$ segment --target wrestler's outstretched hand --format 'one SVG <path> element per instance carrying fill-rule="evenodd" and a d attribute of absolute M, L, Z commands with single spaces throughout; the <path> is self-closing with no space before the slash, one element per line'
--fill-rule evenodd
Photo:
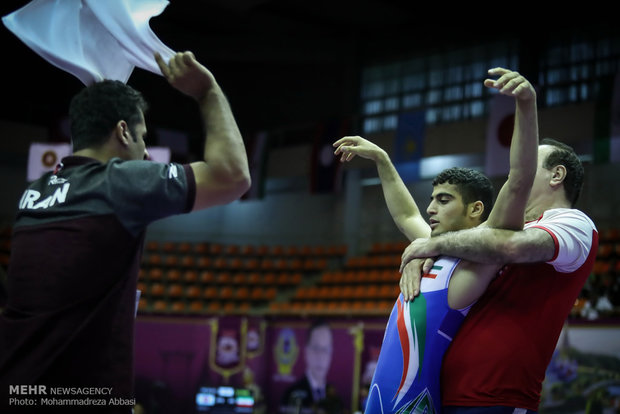
<path fill-rule="evenodd" d="M 379 155 L 385 152 L 384 150 L 375 144 L 359 136 L 346 136 L 333 143 L 333 147 L 337 147 L 333 154 L 337 155 L 341 155 L 340 161 L 343 162 L 352 160 L 356 155 L 371 160 L 376 161 Z"/>
<path fill-rule="evenodd" d="M 495 68 L 488 71 L 489 75 L 494 76 L 499 76 L 498 80 L 486 79 L 483 84 L 487 87 L 497 89 L 500 93 L 508 96 L 512 96 L 520 100 L 536 100 L 536 94 L 535 90 L 528 80 L 516 71 L 512 71 L 504 68 Z"/>

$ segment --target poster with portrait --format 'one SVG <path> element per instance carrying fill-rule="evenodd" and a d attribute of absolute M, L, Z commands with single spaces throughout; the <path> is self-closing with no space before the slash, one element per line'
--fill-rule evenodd
<path fill-rule="evenodd" d="M 269 387 L 272 392 L 269 401 L 270 406 L 281 413 L 296 412 L 309 413 L 325 401 L 351 408 L 352 397 L 359 392 L 358 382 L 354 378 L 359 378 L 362 337 L 363 332 L 357 323 L 319 319 L 300 320 L 278 322 L 271 327 L 268 340 L 272 347 L 272 361 L 270 369 Z"/>

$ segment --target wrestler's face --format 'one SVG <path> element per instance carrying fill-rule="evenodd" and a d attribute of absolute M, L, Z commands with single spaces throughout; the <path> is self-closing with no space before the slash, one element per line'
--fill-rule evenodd
<path fill-rule="evenodd" d="M 467 207 L 462 198 L 455 185 L 446 183 L 434 185 L 430 203 L 426 211 L 429 216 L 429 222 L 431 229 L 431 236 L 436 236 L 446 232 L 460 230 L 472 227 L 471 222 L 467 214 Z"/>

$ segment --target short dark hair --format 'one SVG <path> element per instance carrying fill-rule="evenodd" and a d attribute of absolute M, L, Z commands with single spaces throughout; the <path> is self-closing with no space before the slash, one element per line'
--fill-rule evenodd
<path fill-rule="evenodd" d="M 323 318 L 319 318 L 312 321 L 308 329 L 308 334 L 306 340 L 306 344 L 308 344 L 309 343 L 312 336 L 312 333 L 316 330 L 320 328 L 327 328 L 331 330 L 331 328 L 328 322 Z"/>
<path fill-rule="evenodd" d="M 104 80 L 90 85 L 75 95 L 71 101 L 69 111 L 71 126 L 71 137 L 74 151 L 101 146 L 115 126 L 120 120 L 126 120 L 132 136 L 136 136 L 134 128 L 148 108 L 147 103 L 141 93 L 120 81 L 114 80 Z"/>
<path fill-rule="evenodd" d="M 566 176 L 563 183 L 566 197 L 571 204 L 571 208 L 575 206 L 579 198 L 583 184 L 584 178 L 584 168 L 573 148 L 568 145 L 551 138 L 545 138 L 541 140 L 540 145 L 548 145 L 554 148 L 547 156 L 542 165 L 544 168 L 549 170 L 558 165 L 563 165 L 566 170 Z"/>
<path fill-rule="evenodd" d="M 493 185 L 489 178 L 479 171 L 469 168 L 457 167 L 453 167 L 443 171 L 435 177 L 432 183 L 433 187 L 437 185 L 446 183 L 455 185 L 465 204 L 468 204 L 477 201 L 482 201 L 484 208 L 481 218 L 484 222 L 488 217 L 493 205 L 494 189 Z"/>

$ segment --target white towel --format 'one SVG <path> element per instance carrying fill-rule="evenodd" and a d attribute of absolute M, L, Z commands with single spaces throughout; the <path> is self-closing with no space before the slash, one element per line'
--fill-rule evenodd
<path fill-rule="evenodd" d="M 86 85 L 105 79 L 111 79 L 127 82 L 134 68 L 139 67 L 159 75 L 161 73 L 153 57 L 154 52 L 159 52 L 166 62 L 176 53 L 160 41 L 150 28 L 149 21 L 152 17 L 161 14 L 169 2 L 164 0 L 34 0 L 2 18 L 4 25 L 30 48 L 53 65 L 74 75 Z"/>

